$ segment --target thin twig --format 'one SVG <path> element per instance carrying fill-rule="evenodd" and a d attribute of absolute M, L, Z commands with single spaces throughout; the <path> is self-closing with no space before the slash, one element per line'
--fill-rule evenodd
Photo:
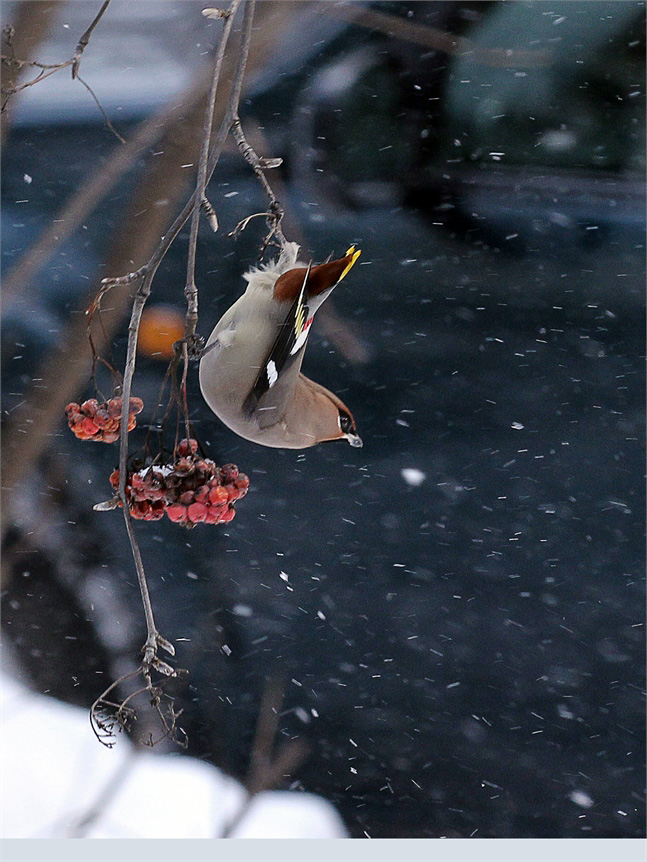
<path fill-rule="evenodd" d="M 100 10 L 94 20 L 80 38 L 75 50 L 75 54 L 72 61 L 72 79 L 78 78 L 78 71 L 82 55 L 89 42 L 90 37 L 95 28 L 112 0 L 105 0 Z"/>
<path fill-rule="evenodd" d="M 9 57 L 3 55 L 2 60 L 8 62 L 18 71 L 27 66 L 41 69 L 38 75 L 26 83 L 2 88 L 3 103 L 1 109 L 3 113 L 6 109 L 8 101 L 11 97 L 27 88 L 31 87 L 62 69 L 72 66 L 72 78 L 80 80 L 85 89 L 89 92 L 100 111 L 109 129 L 121 142 L 125 143 L 124 138 L 115 130 L 99 100 L 89 85 L 78 76 L 78 70 L 83 52 L 88 44 L 91 35 L 112 0 L 105 0 L 99 12 L 91 24 L 80 38 L 76 48 L 75 55 L 70 59 L 58 64 L 45 64 L 34 61 L 18 60 L 13 56 Z"/>
<path fill-rule="evenodd" d="M 286 241 L 280 227 L 283 211 L 264 176 L 263 171 L 281 165 L 281 159 L 261 159 L 246 141 L 238 115 L 238 108 L 250 45 L 255 4 L 255 0 L 246 0 L 242 27 L 243 35 L 231 87 L 227 111 L 208 157 L 205 186 L 209 183 L 219 159 L 228 135 L 231 131 L 243 155 L 254 169 L 270 199 L 270 210 L 271 216 L 268 220 L 270 231 L 264 242 L 264 247 L 275 234 L 283 246 Z M 171 245 L 194 210 L 198 196 L 194 192 L 161 241 L 148 263 L 136 271 L 120 277 L 110 277 L 102 280 L 102 284 L 108 287 L 131 283 L 143 277 L 145 286 L 139 288 L 149 292 L 152 280 L 161 262 Z M 193 359 L 200 355 L 198 351 L 189 351 Z"/>
<path fill-rule="evenodd" d="M 6 99 L 34 85 L 47 78 L 58 71 L 72 65 L 73 61 L 72 58 L 59 64 L 55 64 L 47 69 L 43 69 L 36 77 L 29 81 L 11 88 L 4 90 L 2 94 Z M 6 100 L 3 106 L 3 110 L 6 105 Z"/>
<path fill-rule="evenodd" d="M 192 436 L 190 426 L 187 393 L 187 381 L 189 361 L 188 352 L 188 345 L 185 337 L 182 353 L 183 357 L 183 369 L 181 387 L 182 411 L 184 415 L 185 429 L 185 435 L 188 440 Z"/>
<path fill-rule="evenodd" d="M 103 117 L 107 127 L 122 144 L 126 144 L 126 141 L 118 132 L 113 125 L 95 93 L 86 81 L 76 74 L 76 79 L 82 84 L 92 97 Z"/>
<path fill-rule="evenodd" d="M 150 732 L 145 745 L 152 746 L 165 739 L 169 739 L 186 748 L 186 735 L 182 728 L 176 725 L 182 711 L 176 711 L 174 707 L 174 698 L 164 692 L 163 687 L 172 676 L 164 675 L 156 684 L 152 681 L 150 668 L 146 669 L 143 661 L 139 667 L 115 680 L 92 704 L 89 716 L 92 729 L 99 742 L 110 748 L 115 744 L 116 732 L 128 729 L 137 714 L 136 708 L 129 704 L 141 695 L 146 694 L 155 710 L 162 729 L 162 734 L 155 740 Z M 116 699 L 112 693 L 129 681 L 142 678 L 144 683 L 133 690 L 124 699 Z M 173 671 L 172 678 L 177 678 L 187 674 L 186 670 Z"/>
<path fill-rule="evenodd" d="M 276 235 L 282 248 L 286 245 L 286 240 L 281 227 L 281 222 L 283 215 L 283 210 L 264 174 L 265 170 L 279 167 L 282 163 L 282 159 L 278 158 L 271 159 L 259 157 L 247 141 L 237 112 L 231 125 L 231 133 L 243 156 L 253 169 L 270 201 L 270 216 L 267 220 L 270 233 L 266 239 L 264 245 L 268 243 L 272 235 Z"/>
<path fill-rule="evenodd" d="M 240 221 L 233 230 L 227 235 L 230 237 L 236 239 L 238 235 L 244 231 L 252 219 L 259 217 L 271 218 L 273 213 L 267 212 L 260 212 L 251 214 Z"/>
<path fill-rule="evenodd" d="M 142 664 L 145 675 L 149 677 L 151 667 L 166 676 L 174 676 L 175 672 L 172 667 L 158 658 L 157 651 L 160 647 L 172 656 L 176 653 L 174 646 L 168 641 L 161 637 L 156 627 L 140 550 L 134 531 L 131 517 L 125 497 L 125 492 L 122 497 L 120 490 L 123 507 L 124 518 L 136 568 L 142 599 L 147 629 L 147 638 L 143 648 L 144 656 Z"/>
<path fill-rule="evenodd" d="M 201 149 L 200 153 L 190 230 L 185 291 L 187 306 L 185 330 L 185 340 L 190 341 L 194 337 L 198 319 L 198 294 L 195 282 L 195 266 L 200 213 L 205 201 L 209 154 L 216 98 L 224 55 L 240 0 L 232 0 L 225 16 L 225 23 L 219 45 L 214 60 L 212 81 L 206 109 Z M 213 214 L 213 208 L 209 205 Z"/>
<path fill-rule="evenodd" d="M 150 668 L 154 667 L 157 671 L 167 676 L 176 674 L 172 667 L 158 658 L 157 653 L 158 648 L 162 648 L 171 655 L 175 654 L 174 646 L 159 634 L 154 619 L 142 558 L 133 527 L 126 491 L 128 448 L 128 426 L 132 381 L 135 369 L 137 344 L 143 308 L 150 292 L 150 279 L 146 276 L 135 295 L 129 328 L 126 364 L 123 380 L 122 395 L 122 408 L 120 437 L 119 482 L 118 495 L 122 505 L 126 527 L 136 568 L 143 605 L 147 630 L 147 638 L 143 648 L 144 656 L 142 664 L 145 676 L 150 674 Z"/>
<path fill-rule="evenodd" d="M 42 69 L 59 69 L 61 65 L 60 63 L 54 64 L 46 64 L 35 61 L 29 61 L 16 59 L 15 57 L 3 54 L 0 57 L 3 62 L 11 62 L 19 69 L 27 67 L 34 67 Z"/>
<path fill-rule="evenodd" d="M 75 55 L 71 58 L 58 64 L 48 64 L 28 63 L 28 65 L 33 65 L 41 68 L 42 71 L 31 81 L 10 88 L 4 89 L 2 94 L 5 98 L 5 102 L 3 105 L 3 111 L 6 106 L 6 99 L 29 87 L 33 86 L 56 72 L 68 67 L 72 65 L 72 78 L 78 77 L 78 69 L 82 54 L 88 44 L 91 35 L 107 8 L 111 0 L 105 0 L 97 15 L 91 24 L 81 37 L 75 51 Z M 27 61 L 12 61 L 21 65 L 27 64 Z"/>

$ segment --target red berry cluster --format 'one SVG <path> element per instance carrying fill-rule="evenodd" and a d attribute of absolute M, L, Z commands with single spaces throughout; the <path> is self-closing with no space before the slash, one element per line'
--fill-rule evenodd
<path fill-rule="evenodd" d="M 233 463 L 219 468 L 212 460 L 201 458 L 197 453 L 198 445 L 196 439 L 183 439 L 177 446 L 175 461 L 167 465 L 152 465 L 137 472 L 133 471 L 127 475 L 126 490 L 131 515 L 136 519 L 159 520 L 165 513 L 171 520 L 189 529 L 200 523 L 214 524 L 231 522 L 235 515 L 234 503 L 246 494 L 249 486 L 249 480 Z M 119 470 L 115 469 L 109 478 L 112 486 L 116 491 L 119 484 Z"/>
<path fill-rule="evenodd" d="M 115 397 L 106 402 L 99 403 L 95 398 L 87 400 L 81 405 L 75 402 L 68 404 L 65 409 L 68 425 L 78 439 L 109 443 L 115 442 L 119 438 L 121 423 L 122 397 Z M 143 401 L 136 397 L 131 397 L 129 403 L 129 415 L 128 432 L 136 427 L 136 415 L 143 410 Z"/>

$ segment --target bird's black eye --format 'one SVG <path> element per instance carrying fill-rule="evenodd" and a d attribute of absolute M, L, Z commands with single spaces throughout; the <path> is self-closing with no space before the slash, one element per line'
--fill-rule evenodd
<path fill-rule="evenodd" d="M 344 411 L 340 410 L 339 413 L 339 422 L 340 428 L 343 433 L 355 433 L 355 424 L 352 418 L 349 414 Z"/>

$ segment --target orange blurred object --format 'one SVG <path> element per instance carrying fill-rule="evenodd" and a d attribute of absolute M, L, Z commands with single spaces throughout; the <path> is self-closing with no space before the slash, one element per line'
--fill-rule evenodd
<path fill-rule="evenodd" d="M 138 351 L 143 355 L 162 360 L 172 359 L 174 355 L 173 344 L 184 337 L 184 315 L 172 306 L 162 305 L 156 305 L 144 309 L 141 321 L 138 342 Z"/>

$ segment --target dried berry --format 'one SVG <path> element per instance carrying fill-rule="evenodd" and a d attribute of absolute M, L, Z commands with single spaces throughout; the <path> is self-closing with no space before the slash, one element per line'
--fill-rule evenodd
<path fill-rule="evenodd" d="M 165 465 L 152 465 L 141 470 L 129 472 L 126 483 L 126 494 L 130 511 L 134 518 L 146 520 L 158 520 L 165 512 L 170 520 L 188 528 L 200 523 L 214 524 L 231 522 L 235 515 L 234 503 L 248 492 L 249 480 L 234 464 L 219 469 L 213 461 L 197 456 L 198 444 L 192 437 L 177 444 L 175 462 Z M 119 469 L 110 475 L 110 484 L 117 491 L 119 483 Z"/>
<path fill-rule="evenodd" d="M 197 453 L 198 447 L 198 442 L 194 439 L 190 438 L 188 439 L 184 439 L 178 444 L 177 449 L 177 454 L 182 457 L 191 455 Z"/>
<path fill-rule="evenodd" d="M 110 443 L 114 442 L 119 439 L 121 423 L 122 397 L 115 397 L 106 402 L 100 403 L 94 398 L 88 399 L 80 405 L 75 402 L 69 403 L 65 409 L 68 425 L 78 439 Z M 136 427 L 136 414 L 140 413 L 143 408 L 143 402 L 140 398 L 132 397 L 129 402 L 129 411 L 128 432 Z"/>

